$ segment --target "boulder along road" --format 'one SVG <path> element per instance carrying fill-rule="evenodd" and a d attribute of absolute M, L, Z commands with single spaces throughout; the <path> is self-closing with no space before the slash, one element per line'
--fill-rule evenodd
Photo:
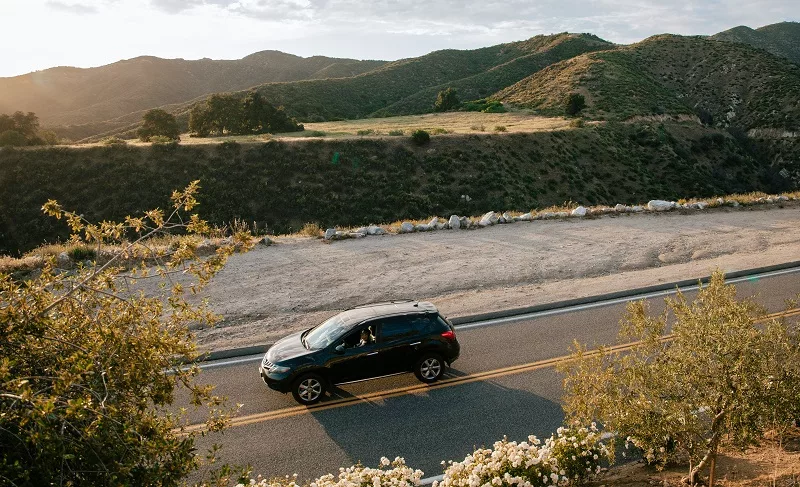
<path fill-rule="evenodd" d="M 425 478 L 442 474 L 441 460 L 460 461 L 476 447 L 487 446 L 506 436 L 511 440 L 524 440 L 531 434 L 547 438 L 563 421 L 561 377 L 555 366 L 568 358 L 571 345 L 575 340 L 592 348 L 603 345 L 623 350 L 627 347 L 617 341 L 619 324 L 629 300 L 647 299 L 652 315 L 664 310 L 664 297 L 675 292 L 669 291 L 593 303 L 505 318 L 493 319 L 455 326 L 462 353 L 442 381 L 429 386 L 420 382 L 410 373 L 340 386 L 320 403 L 311 407 L 298 406 L 290 394 L 283 395 L 267 388 L 257 373 L 262 354 L 205 362 L 199 381 L 215 385 L 217 394 L 228 396 L 230 404 L 244 404 L 223 434 L 210 434 L 197 443 L 202 450 L 214 443 L 222 444 L 221 460 L 253 467 L 253 474 L 271 477 L 297 474 L 302 482 L 359 462 L 375 468 L 381 457 L 404 457 L 408 465 L 425 471 Z M 733 279 L 740 297 L 752 296 L 772 314 L 797 321 L 800 311 L 787 310 L 786 301 L 800 293 L 800 267 Z M 200 428 L 204 417 L 190 414 L 190 430 Z M 683 291 L 689 300 L 696 296 L 695 287 Z"/>

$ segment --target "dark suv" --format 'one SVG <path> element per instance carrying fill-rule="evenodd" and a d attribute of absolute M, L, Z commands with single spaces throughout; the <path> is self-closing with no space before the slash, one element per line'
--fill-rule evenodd
<path fill-rule="evenodd" d="M 313 404 L 320 400 L 331 385 L 358 381 L 406 372 L 414 372 L 419 380 L 428 383 L 438 380 L 447 366 L 458 358 L 460 351 L 453 325 L 429 302 L 398 301 L 361 306 L 340 313 L 311 329 L 285 337 L 269 348 L 259 368 L 260 376 L 270 388 L 285 393 L 290 391 L 298 402 L 305 405 Z"/>

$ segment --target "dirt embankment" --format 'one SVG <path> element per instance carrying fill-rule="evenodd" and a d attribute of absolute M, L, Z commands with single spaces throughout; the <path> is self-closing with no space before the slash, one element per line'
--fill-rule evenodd
<path fill-rule="evenodd" d="M 205 291 L 213 309 L 225 318 L 216 328 L 198 331 L 202 348 L 224 349 L 270 342 L 289 332 L 309 327 L 348 307 L 369 302 L 405 298 L 432 300 L 446 315 L 455 316 L 537 304 L 705 276 L 716 268 L 731 271 L 800 260 L 800 205 L 789 205 L 779 209 L 719 209 L 700 212 L 609 216 L 596 219 L 574 219 L 502 225 L 476 231 L 448 231 L 375 237 L 326 244 L 314 238 L 279 239 L 278 244 L 233 257 L 225 269 Z"/>

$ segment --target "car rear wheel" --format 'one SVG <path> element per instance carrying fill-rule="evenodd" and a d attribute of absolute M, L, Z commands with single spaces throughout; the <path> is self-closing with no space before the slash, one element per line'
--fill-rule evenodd
<path fill-rule="evenodd" d="M 313 373 L 309 373 L 298 378 L 294 383 L 292 389 L 293 396 L 297 402 L 303 405 L 311 405 L 316 403 L 323 397 L 326 388 L 324 379 L 320 375 Z"/>
<path fill-rule="evenodd" d="M 445 362 L 438 354 L 424 354 L 417 362 L 414 369 L 414 373 L 420 381 L 427 383 L 431 383 L 440 379 L 445 370 Z"/>

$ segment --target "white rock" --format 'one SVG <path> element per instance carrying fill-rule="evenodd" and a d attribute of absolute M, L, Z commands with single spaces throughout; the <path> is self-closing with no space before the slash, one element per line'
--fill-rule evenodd
<path fill-rule="evenodd" d="M 420 232 L 425 232 L 430 230 L 431 228 L 426 224 L 418 224 L 414 226 L 414 230 Z"/>
<path fill-rule="evenodd" d="M 366 237 L 366 233 L 358 232 L 352 232 L 347 234 L 349 238 L 354 238 L 359 239 L 357 238 L 362 238 Z"/>
<path fill-rule="evenodd" d="M 360 228 L 356 229 L 354 233 L 359 233 L 368 234 L 368 228 L 366 227 L 358 227 Z"/>
<path fill-rule="evenodd" d="M 435 229 L 437 225 L 439 222 L 438 217 L 433 217 L 428 224 L 428 225 L 431 229 Z"/>
<path fill-rule="evenodd" d="M 769 204 L 773 203 L 773 199 L 769 197 L 764 200 L 764 201 Z"/>
<path fill-rule="evenodd" d="M 556 214 L 552 212 L 545 212 L 537 214 L 536 218 L 541 219 L 551 219 L 556 217 Z"/>
<path fill-rule="evenodd" d="M 515 218 L 510 215 L 506 212 L 504 212 L 502 216 L 502 217 L 505 221 L 505 223 L 513 223 L 515 222 Z"/>
<path fill-rule="evenodd" d="M 264 246 L 269 246 L 273 244 L 273 242 L 270 238 L 265 236 L 265 237 L 262 238 L 259 243 L 260 244 Z"/>
<path fill-rule="evenodd" d="M 569 212 L 563 211 L 562 212 L 558 212 L 553 215 L 557 218 L 565 218 L 569 216 Z"/>
<path fill-rule="evenodd" d="M 378 226 L 374 225 L 370 225 L 367 229 L 367 234 L 370 235 L 383 235 L 386 233 L 384 229 Z"/>
<path fill-rule="evenodd" d="M 725 200 L 721 197 L 717 199 L 717 203 L 721 205 L 725 203 Z"/>
<path fill-rule="evenodd" d="M 587 212 L 587 209 L 583 206 L 579 206 L 578 208 L 574 209 L 571 213 L 572 216 L 578 217 L 582 217 L 586 216 Z"/>
<path fill-rule="evenodd" d="M 531 213 L 526 213 L 518 217 L 518 221 L 530 221 L 534 218 L 533 217 Z"/>
<path fill-rule="evenodd" d="M 460 217 L 459 216 L 460 228 L 464 229 L 468 229 L 472 226 L 472 222 L 471 221 L 468 217 L 464 216 Z"/>
<path fill-rule="evenodd" d="M 730 203 L 732 207 L 738 207 L 740 206 L 739 202 L 734 200 Z"/>
<path fill-rule="evenodd" d="M 435 225 L 435 229 L 438 230 L 442 230 L 446 228 L 447 228 L 447 223 L 445 223 L 437 222 Z"/>
<path fill-rule="evenodd" d="M 788 201 L 789 199 L 788 197 L 784 195 L 781 195 L 776 198 L 780 201 Z"/>
<path fill-rule="evenodd" d="M 615 204 L 614 210 L 619 213 L 622 213 L 630 211 L 630 207 L 627 206 L 622 204 L 617 204 L 616 206 Z"/>
<path fill-rule="evenodd" d="M 667 211 L 674 208 L 677 205 L 673 202 L 661 200 L 650 200 L 647 205 L 647 209 L 651 211 Z"/>
<path fill-rule="evenodd" d="M 631 211 L 637 213 L 643 212 L 646 209 L 642 206 L 638 205 L 631 207 Z"/>
<path fill-rule="evenodd" d="M 481 219 L 478 224 L 483 227 L 490 226 L 499 223 L 499 218 L 494 211 L 490 211 L 483 215 Z"/>
<path fill-rule="evenodd" d="M 349 233 L 342 231 L 336 231 L 335 236 L 334 234 L 334 239 L 343 239 L 349 237 Z"/>
<path fill-rule="evenodd" d="M 701 210 L 708 208 L 708 203 L 704 202 L 698 202 L 693 205 L 696 209 Z"/>
<path fill-rule="evenodd" d="M 333 228 L 329 228 L 325 231 L 324 238 L 325 240 L 329 240 L 336 236 L 336 230 Z"/>
<path fill-rule="evenodd" d="M 414 230 L 414 224 L 410 222 L 403 222 L 400 227 L 400 233 L 412 233 Z"/>
<path fill-rule="evenodd" d="M 453 229 L 457 230 L 461 228 L 461 223 L 459 217 L 456 215 L 451 215 L 448 222 L 450 228 Z"/>

